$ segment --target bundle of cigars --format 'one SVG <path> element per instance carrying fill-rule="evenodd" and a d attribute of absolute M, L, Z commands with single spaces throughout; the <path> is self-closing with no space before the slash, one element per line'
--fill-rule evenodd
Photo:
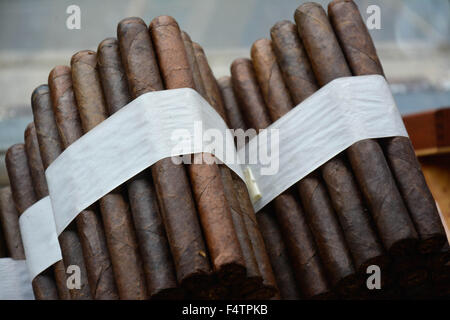
<path fill-rule="evenodd" d="M 58 238 L 63 258 L 33 279 L 32 285 L 36 299 L 311 299 L 393 298 L 449 296 L 450 291 L 450 249 L 436 204 L 426 184 L 410 141 L 406 136 L 359 141 L 286 190 L 260 211 L 255 212 L 244 181 L 224 164 L 177 164 L 169 158 L 161 160 L 111 192 L 80 213 Z M 96 52 L 86 50 L 73 54 L 69 66 L 57 66 L 49 73 L 48 84 L 35 89 L 31 99 L 34 121 L 26 129 L 24 143 L 9 148 L 5 158 L 11 186 L 1 190 L 1 220 L 7 254 L 16 259 L 24 259 L 18 221 L 19 216 L 37 201 L 49 195 L 44 171 L 66 148 L 131 101 L 148 92 L 181 88 L 193 88 L 207 101 L 232 129 L 264 129 L 332 80 L 342 77 L 376 74 L 384 75 L 371 38 L 356 6 L 351 0 L 333 0 L 328 7 L 328 13 L 317 3 L 304 3 L 294 13 L 295 22 L 283 21 L 277 23 L 270 29 L 270 39 L 258 39 L 251 47 L 251 59 L 239 58 L 231 64 L 231 76 L 215 79 L 202 47 L 191 40 L 172 17 L 162 16 L 153 19 L 148 27 L 140 18 L 126 18 L 118 24 L 117 37 L 102 40 Z M 77 265 L 81 272 L 81 287 L 68 289 L 66 266 Z M 377 266 L 381 272 L 381 289 L 369 289 L 366 283 L 369 266 Z"/>

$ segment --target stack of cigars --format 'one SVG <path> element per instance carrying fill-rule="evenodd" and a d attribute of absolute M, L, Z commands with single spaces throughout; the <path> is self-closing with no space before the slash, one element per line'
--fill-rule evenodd
<path fill-rule="evenodd" d="M 169 158 L 161 160 L 120 186 L 80 213 L 58 237 L 63 258 L 33 279 L 32 285 L 36 299 L 169 299 L 378 299 L 442 297 L 450 295 L 450 247 L 434 200 L 427 186 L 410 140 L 404 136 L 357 142 L 285 191 L 259 212 L 255 213 L 245 183 L 224 164 L 177 164 Z M 202 48 L 188 36 L 171 16 L 158 16 L 148 26 L 139 18 L 127 18 L 118 23 L 117 38 L 104 39 L 96 51 L 86 50 L 73 54 L 69 66 L 58 66 L 51 70 L 47 83 L 33 90 L 31 101 L 34 121 L 26 129 L 23 144 L 15 144 L 7 150 L 6 161 L 10 185 L 0 191 L 1 216 L 0 254 L 24 260 L 18 217 L 35 203 L 49 194 L 44 172 L 60 154 L 79 138 L 134 99 L 147 92 L 181 88 L 192 88 L 205 98 L 231 129 L 264 129 L 329 82 L 340 77 L 384 74 L 373 43 L 356 5 L 350 0 L 333 0 L 328 7 L 328 13 L 317 3 L 303 3 L 294 13 L 295 23 L 281 20 L 270 29 L 270 39 L 255 40 L 251 49 L 251 59 L 240 58 L 231 63 L 231 77 L 215 78 Z M 68 289 L 66 267 L 77 265 L 81 272 L 81 288 Z M 374 265 L 381 271 L 381 289 L 367 288 L 368 268 Z"/>

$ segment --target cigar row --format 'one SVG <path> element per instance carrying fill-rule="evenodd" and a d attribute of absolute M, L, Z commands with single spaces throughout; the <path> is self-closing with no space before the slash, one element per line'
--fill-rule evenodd
<path fill-rule="evenodd" d="M 188 165 L 180 164 L 169 158 L 161 160 L 106 195 L 88 208 L 79 213 L 75 220 L 58 236 L 63 259 L 40 274 L 33 281 L 33 288 L 36 299 L 96 299 L 100 300 L 123 299 L 262 299 L 279 298 L 277 285 L 272 268 L 245 183 L 226 166 L 206 163 L 202 160 L 205 155 L 195 154 L 200 160 Z M 161 16 L 154 19 L 148 27 L 141 18 L 127 18 L 118 23 L 117 38 L 107 38 L 100 43 L 96 52 L 89 50 L 79 51 L 72 56 L 70 66 L 57 66 L 49 72 L 48 83 L 34 89 L 31 100 L 34 121 L 26 129 L 24 143 L 10 147 L 5 157 L 11 186 L 10 199 L 5 201 L 7 213 L 14 209 L 15 226 L 6 226 L 7 230 L 14 228 L 15 241 L 20 243 L 18 217 L 33 204 L 49 194 L 44 172 L 66 148 L 131 101 L 144 93 L 166 89 L 189 88 L 197 90 L 228 123 L 220 89 L 201 46 L 191 40 L 172 17 Z M 80 269 L 81 285 L 74 289 L 68 287 L 68 267 L 75 265 Z M 23 247 L 16 257 L 24 259 Z"/>
<path fill-rule="evenodd" d="M 294 186 L 273 200 L 269 209 L 258 213 L 261 230 L 269 252 L 282 297 L 296 297 L 292 282 L 295 278 L 299 295 L 306 298 L 353 297 L 394 297 L 392 292 L 402 295 L 430 293 L 436 268 L 443 274 L 448 274 L 448 260 L 438 267 L 428 262 L 448 251 L 448 244 L 435 202 L 428 188 L 409 139 L 404 136 L 377 140 L 364 140 L 356 143 L 301 180 Z M 245 128 L 264 129 L 329 82 L 341 77 L 376 74 L 385 76 L 374 45 L 355 3 L 350 0 L 333 0 L 328 7 L 328 15 L 318 3 L 301 4 L 294 13 L 295 23 L 285 20 L 277 23 L 270 29 L 270 38 L 255 40 L 250 51 L 251 59 L 238 58 L 231 65 L 231 76 L 219 79 L 232 129 Z M 382 271 L 383 294 L 372 294 L 366 287 L 367 267 L 376 264 Z M 440 294 L 442 285 L 435 285 L 434 294 Z"/>

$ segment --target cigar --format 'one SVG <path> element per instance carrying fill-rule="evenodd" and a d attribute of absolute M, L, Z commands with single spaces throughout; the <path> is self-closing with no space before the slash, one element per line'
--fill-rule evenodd
<path fill-rule="evenodd" d="M 321 167 L 321 172 L 326 184 L 332 204 L 336 212 L 347 244 L 351 253 L 356 269 L 362 274 L 366 274 L 366 270 L 369 265 L 377 265 L 383 270 L 387 268 L 388 258 L 372 225 L 371 217 L 365 205 L 356 182 L 348 166 L 341 156 L 328 162 Z M 318 88 L 308 57 L 299 38 L 295 24 L 288 21 L 280 21 L 271 28 L 272 47 L 287 87 L 292 99 L 293 105 L 297 105 L 314 93 Z M 281 112 L 274 116 L 282 116 Z"/>
<path fill-rule="evenodd" d="M 78 214 L 75 220 L 79 237 L 82 247 L 89 285 L 91 290 L 92 298 L 97 299 L 117 299 L 118 297 L 116 286 L 101 219 L 95 207 L 91 206 Z M 62 148 L 65 149 L 82 136 L 83 133 L 72 86 L 71 69 L 66 66 L 57 66 L 50 73 L 48 79 L 53 112 Z"/>
<path fill-rule="evenodd" d="M 214 270 L 217 274 L 219 280 L 225 284 L 236 283 L 244 278 L 246 272 L 244 259 L 234 227 L 230 207 L 227 201 L 218 164 L 194 163 L 188 166 L 188 170 L 202 228 Z M 166 89 L 187 88 L 195 88 L 195 86 L 178 24 L 171 16 L 160 16 L 152 20 L 149 29 L 155 46 L 155 50 Z M 204 82 L 206 90 L 208 84 Z M 198 155 L 203 158 L 202 154 Z"/>
<path fill-rule="evenodd" d="M 145 274 L 148 294 L 151 299 L 180 299 L 183 293 L 177 286 L 175 271 L 164 226 L 160 214 L 153 184 L 151 180 L 151 174 L 149 170 L 130 179 L 127 183 L 128 195 L 136 233 Z M 118 41 L 114 38 L 107 38 L 99 44 L 97 55 L 97 63 L 108 113 L 112 114 L 119 110 L 131 100 L 128 90 L 128 86 L 120 55 Z"/>
<path fill-rule="evenodd" d="M 297 284 L 296 283 L 295 274 L 291 264 L 285 244 L 282 237 L 282 231 L 275 218 L 272 212 L 263 210 L 256 215 L 258 223 L 262 231 L 264 242 L 268 252 L 274 272 L 281 298 L 284 300 L 298 300 L 301 298 L 301 294 Z"/>
<path fill-rule="evenodd" d="M 20 214 L 16 210 L 10 187 L 9 186 L 0 189 L 0 222 L 4 237 L 5 241 L 6 249 L 9 257 L 16 260 L 24 260 L 25 258 L 24 250 L 20 233 L 19 223 L 18 219 Z"/>
<path fill-rule="evenodd" d="M 131 215 L 128 203 L 124 198 L 120 186 L 100 199 L 99 203 L 106 239 L 118 292 L 120 299 L 133 300 L 142 300 L 147 298 L 147 292 L 144 275 Z M 96 52 L 87 50 L 79 52 L 72 56 L 71 63 L 73 88 L 81 121 L 83 132 L 87 133 L 108 117 L 97 68 L 97 61 Z"/>
<path fill-rule="evenodd" d="M 49 89 L 47 85 L 41 85 L 34 90 L 32 94 L 32 108 L 36 134 L 39 146 L 43 167 L 45 169 L 62 153 L 62 147 L 60 142 L 51 104 Z M 82 299 L 91 299 L 90 287 L 88 283 L 86 267 L 84 259 L 80 240 L 77 232 L 75 223 L 71 223 L 66 229 L 62 231 L 58 238 L 61 249 L 64 265 L 75 265 L 80 268 L 81 280 L 81 284 L 80 289 L 70 289 L 71 299 L 77 300 Z M 55 272 L 55 276 L 60 273 Z"/>
<path fill-rule="evenodd" d="M 282 194 L 273 200 L 277 220 L 283 232 L 283 236 L 293 265 L 302 295 L 307 298 L 319 297 L 328 294 L 330 290 L 328 284 L 311 232 L 307 224 L 303 210 L 289 190 Z M 270 125 L 270 119 L 262 95 L 258 86 L 252 62 L 248 59 L 238 59 L 233 61 L 231 69 L 233 87 L 239 106 L 248 126 L 258 130 L 263 129 Z"/>
<path fill-rule="evenodd" d="M 186 31 L 182 31 L 181 35 L 183 40 L 184 46 L 188 60 L 189 65 L 192 75 L 194 83 L 194 88 L 203 98 L 208 99 L 208 97 L 202 77 L 198 62 L 197 63 L 196 55 L 191 38 Z M 209 64 L 208 67 L 209 69 Z"/>
<path fill-rule="evenodd" d="M 183 165 L 177 165 L 169 157 L 155 163 L 151 168 L 153 180 L 156 189 L 161 216 L 164 224 L 174 262 L 178 282 L 185 287 L 198 290 L 209 286 L 210 280 L 210 265 L 191 192 L 188 178 Z M 131 96 L 133 99 L 147 92 L 160 90 L 164 89 L 153 49 L 152 43 L 145 23 L 140 18 L 126 18 L 119 23 L 117 32 L 121 56 Z"/>
<path fill-rule="evenodd" d="M 446 240 L 444 229 L 440 220 L 436 205 L 432 195 L 427 185 L 420 166 L 409 138 L 405 137 L 395 137 L 382 140 L 386 158 L 396 180 L 397 185 L 416 228 L 419 238 L 418 249 L 420 253 L 438 252 Z M 355 3 L 350 0 L 334 0 L 327 6 L 330 20 L 348 64 L 353 75 L 371 75 L 376 74 L 385 76 L 373 42 Z"/>
<path fill-rule="evenodd" d="M 0 229 L 0 258 L 4 258 L 8 257 L 8 255 L 6 245 L 6 241 L 4 237 L 2 229 Z"/>
<path fill-rule="evenodd" d="M 27 156 L 24 144 L 15 144 L 9 148 L 6 154 L 5 159 L 8 175 L 11 186 L 11 190 L 15 205 L 20 216 L 26 210 L 37 201 L 37 198 L 32 185 L 31 175 L 28 164 Z M 33 292 L 37 300 L 57 300 L 59 299 L 52 268 L 48 268 L 35 277 L 32 281 Z"/>
<path fill-rule="evenodd" d="M 390 170 L 380 145 L 374 140 L 364 140 L 356 143 L 347 149 L 346 153 L 363 195 L 367 202 L 383 244 L 391 255 L 403 255 L 415 253 L 418 236 Z M 323 86 L 334 79 L 351 75 L 349 68 L 325 12 L 321 6 L 314 3 L 305 3 L 297 8 L 295 15 L 298 31 L 303 43 L 319 86 Z"/>
<path fill-rule="evenodd" d="M 247 190 L 244 183 L 235 185 L 233 177 L 236 174 L 227 167 L 223 165 L 219 165 L 226 198 L 230 206 L 234 228 L 241 248 L 245 264 L 246 272 L 246 279 L 234 285 L 239 293 L 234 293 L 231 295 L 244 297 L 253 293 L 260 291 L 263 284 L 263 280 L 255 256 L 254 251 L 247 229 L 235 187 L 244 188 L 243 191 Z M 227 124 L 228 120 L 225 110 L 220 89 L 216 79 L 210 67 L 205 54 L 201 46 L 196 43 L 193 46 L 194 59 L 198 65 L 200 79 L 195 80 L 197 76 L 193 71 L 194 84 L 199 83 L 204 84 L 205 92 L 205 98 L 224 120 Z M 189 60 L 191 60 L 190 55 L 190 50 L 186 50 Z"/>
<path fill-rule="evenodd" d="M 30 123 L 26 128 L 24 137 L 26 153 L 27 153 L 28 165 L 30 170 L 31 178 L 36 196 L 37 201 L 49 195 L 42 161 L 41 157 L 34 123 Z M 67 280 L 63 260 L 60 260 L 53 265 L 54 276 L 59 298 L 62 300 L 71 300 L 71 295 L 69 290 L 67 287 Z"/>

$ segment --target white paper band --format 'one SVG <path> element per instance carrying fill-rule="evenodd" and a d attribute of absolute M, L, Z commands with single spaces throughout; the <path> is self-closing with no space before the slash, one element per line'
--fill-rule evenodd
<path fill-rule="evenodd" d="M 172 139 L 174 130 L 186 130 L 191 136 L 195 135 L 193 123 L 200 121 L 204 129 L 217 129 L 225 136 L 225 154 L 214 154 L 223 162 L 245 180 L 244 171 L 251 181 L 250 189 L 257 200 L 254 204 L 256 212 L 299 180 L 354 143 L 363 139 L 394 136 L 408 136 L 386 82 L 382 76 L 363 76 L 337 79 L 328 84 L 253 139 L 237 155 L 241 162 L 236 162 L 236 153 L 231 135 L 222 119 L 200 95 L 191 89 L 179 89 L 148 93 L 139 97 L 82 137 L 63 152 L 46 171 L 51 201 L 45 199 L 44 204 L 52 203 L 54 222 L 36 231 L 34 222 L 23 217 L 37 215 L 40 210 L 35 204 L 20 218 L 24 243 L 28 263 L 32 277 L 54 263 L 60 252 L 54 228 L 58 235 L 84 209 L 118 186 L 159 160 L 170 156 L 212 151 L 202 145 L 187 141 L 181 150 L 175 151 L 180 142 Z M 262 150 L 279 164 L 268 168 L 262 162 L 240 165 L 245 154 L 255 154 Z M 270 144 L 263 137 L 267 134 L 272 137 L 279 135 L 279 141 L 269 138 Z M 51 215 L 43 213 L 47 218 Z"/>
<path fill-rule="evenodd" d="M 271 175 L 264 175 L 260 163 L 247 165 L 251 170 L 262 195 L 261 199 L 254 203 L 255 211 L 259 210 L 284 191 L 323 164 L 355 143 L 365 139 L 395 136 L 408 136 L 401 117 L 387 83 L 382 76 L 372 75 L 336 79 L 319 90 L 269 127 L 265 134 L 269 135 L 268 139 L 262 139 L 261 134 L 251 140 L 246 146 L 248 154 L 255 154 L 266 148 L 271 152 L 279 155 L 278 173 Z M 270 135 L 275 133 L 279 135 L 279 139 L 271 139 Z M 243 158 L 244 148 L 238 151 Z M 271 142 L 266 146 L 266 141 Z"/>
<path fill-rule="evenodd" d="M 34 300 L 34 296 L 31 283 L 31 278 L 29 274 L 25 260 L 14 260 L 10 258 L 0 258 L 0 300 Z"/>

